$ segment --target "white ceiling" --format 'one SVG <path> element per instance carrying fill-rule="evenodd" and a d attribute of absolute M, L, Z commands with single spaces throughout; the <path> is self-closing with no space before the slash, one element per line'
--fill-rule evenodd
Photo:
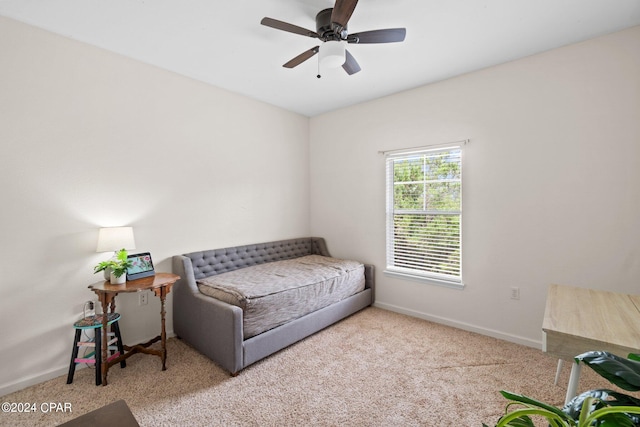
<path fill-rule="evenodd" d="M 0 14 L 93 45 L 308 116 L 312 116 L 519 58 L 640 24 L 640 0 L 360 0 L 349 23 L 350 33 L 383 28 L 406 27 L 407 35 L 404 43 L 369 45 L 349 45 L 348 49 L 362 67 L 362 71 L 349 77 L 341 68 L 321 70 L 322 78 L 318 79 L 317 56 L 292 69 L 283 68 L 282 64 L 318 44 L 317 40 L 260 25 L 260 20 L 266 16 L 314 30 L 316 13 L 335 4 L 329 0 L 0 0 Z"/>

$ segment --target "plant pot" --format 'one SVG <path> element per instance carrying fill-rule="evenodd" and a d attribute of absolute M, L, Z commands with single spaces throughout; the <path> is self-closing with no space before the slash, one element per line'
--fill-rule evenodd
<path fill-rule="evenodd" d="M 126 283 L 126 274 L 122 274 L 120 277 L 116 277 L 113 272 L 110 272 L 110 283 L 116 285 L 121 285 Z"/>
<path fill-rule="evenodd" d="M 104 278 L 104 280 L 112 280 L 110 279 L 111 275 L 111 268 L 108 267 L 103 270 Z"/>

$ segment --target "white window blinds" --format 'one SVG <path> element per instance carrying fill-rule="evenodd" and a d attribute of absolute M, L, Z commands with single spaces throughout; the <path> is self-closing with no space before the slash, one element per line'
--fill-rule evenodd
<path fill-rule="evenodd" d="M 462 280 L 461 262 L 462 176 L 461 147 L 456 147 L 388 154 L 386 160 L 387 194 L 387 271 L 404 275 L 428 278 L 450 283 L 460 284 Z"/>

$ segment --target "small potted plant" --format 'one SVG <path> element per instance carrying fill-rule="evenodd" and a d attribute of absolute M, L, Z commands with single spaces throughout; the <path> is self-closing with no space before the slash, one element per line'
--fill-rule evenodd
<path fill-rule="evenodd" d="M 499 392 L 509 400 L 506 409 L 506 413 L 498 421 L 495 427 L 535 427 L 532 416 L 540 418 L 545 421 L 544 425 L 559 427 L 581 427 L 600 426 L 633 427 L 640 426 L 640 399 L 623 393 L 607 389 L 596 389 L 587 391 L 575 397 L 561 409 L 549 404 L 525 396 L 503 391 Z M 624 390 L 636 392 L 640 390 L 640 354 L 629 354 L 627 359 L 602 351 L 590 351 L 574 357 L 576 363 L 584 363 L 605 379 Z"/>
<path fill-rule="evenodd" d="M 126 281 L 126 277 L 127 269 L 132 266 L 132 262 L 128 257 L 128 252 L 124 249 L 117 251 L 115 256 L 109 260 L 101 262 L 93 268 L 95 273 L 109 269 L 110 273 L 110 284 L 124 284 Z"/>

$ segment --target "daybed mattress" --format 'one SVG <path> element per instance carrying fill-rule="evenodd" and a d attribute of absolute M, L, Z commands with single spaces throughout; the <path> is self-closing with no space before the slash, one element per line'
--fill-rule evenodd
<path fill-rule="evenodd" d="M 198 289 L 204 294 L 243 308 L 243 319 L 244 339 L 246 339 L 344 299 L 363 290 L 365 286 L 364 265 L 356 261 L 346 260 L 317 255 L 309 255 L 293 259 L 271 262 L 243 268 L 198 280 Z"/>

